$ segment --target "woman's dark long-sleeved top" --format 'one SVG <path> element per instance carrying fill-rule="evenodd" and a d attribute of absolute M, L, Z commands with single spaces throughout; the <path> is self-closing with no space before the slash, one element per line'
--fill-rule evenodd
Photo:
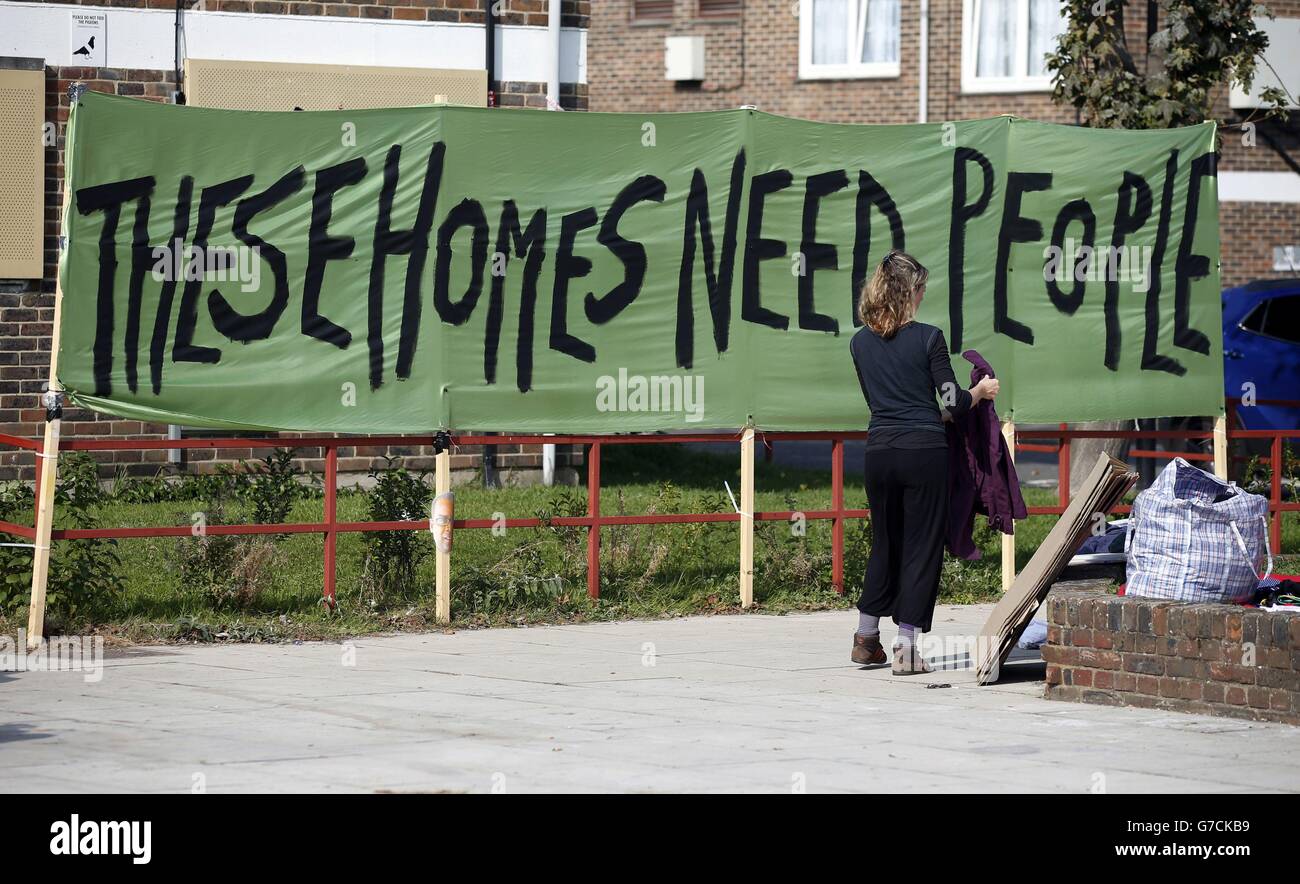
<path fill-rule="evenodd" d="M 953 417 L 958 418 L 970 409 L 972 401 L 970 392 L 957 383 L 942 330 L 935 326 L 913 322 L 903 326 L 891 339 L 885 339 L 867 327 L 861 328 L 850 341 L 850 349 L 864 396 L 871 413 L 868 448 L 946 448 L 947 444 L 937 394 Z"/>

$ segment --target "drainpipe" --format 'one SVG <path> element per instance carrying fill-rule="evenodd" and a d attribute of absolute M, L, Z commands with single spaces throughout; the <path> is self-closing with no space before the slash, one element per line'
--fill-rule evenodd
<path fill-rule="evenodd" d="M 546 97 L 548 110 L 561 110 L 560 99 L 561 20 L 561 0 L 548 0 L 548 25 L 549 66 Z M 544 486 L 553 486 L 555 479 L 556 447 L 555 443 L 544 443 L 542 449 L 542 477 Z"/>
<path fill-rule="evenodd" d="M 495 107 L 497 103 L 494 77 L 496 54 L 496 15 L 495 8 L 498 0 L 483 0 L 482 4 L 485 20 L 485 65 L 487 76 L 487 86 L 488 92 L 487 107 Z"/>
<path fill-rule="evenodd" d="M 918 123 L 928 123 L 928 34 L 929 0 L 921 0 L 920 9 L 919 32 L 918 109 Z"/>
<path fill-rule="evenodd" d="M 482 6 L 485 20 L 485 66 L 487 77 L 487 107 L 498 106 L 494 79 L 496 52 L 496 4 L 500 0 L 483 0 Z M 500 488 L 497 459 L 498 449 L 496 445 L 489 444 L 483 446 L 482 459 L 482 483 L 485 488 Z"/>
<path fill-rule="evenodd" d="M 556 446 L 554 443 L 543 444 L 542 459 L 542 472 L 543 484 L 546 486 L 553 486 L 555 478 Z"/>
<path fill-rule="evenodd" d="M 170 440 L 178 440 L 182 438 L 181 427 L 178 425 L 168 425 L 167 438 Z M 168 449 L 168 463 L 175 465 L 180 464 L 182 459 L 180 449 Z"/>
<path fill-rule="evenodd" d="M 548 0 L 548 42 L 550 50 L 548 83 L 547 88 L 547 107 L 551 110 L 560 110 L 561 18 L 561 0 Z"/>

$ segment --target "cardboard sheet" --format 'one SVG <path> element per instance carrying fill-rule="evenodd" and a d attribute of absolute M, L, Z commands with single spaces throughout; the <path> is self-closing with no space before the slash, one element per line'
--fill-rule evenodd
<path fill-rule="evenodd" d="M 981 630 L 976 649 L 978 684 L 997 682 L 1001 666 L 1056 580 L 1087 537 L 1099 526 L 1104 529 L 1105 515 L 1119 503 L 1139 477 L 1124 462 L 1102 453 L 1085 482 L 1026 566 L 1000 601 Z"/>

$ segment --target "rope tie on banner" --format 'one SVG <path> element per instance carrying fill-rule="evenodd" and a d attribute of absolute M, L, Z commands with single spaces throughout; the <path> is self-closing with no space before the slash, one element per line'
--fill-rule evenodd
<path fill-rule="evenodd" d="M 0 543 L 0 547 L 21 548 L 29 548 L 37 550 L 49 550 L 50 546 L 43 546 L 34 544 L 22 543 Z"/>
<path fill-rule="evenodd" d="M 744 434 L 746 430 L 753 430 L 756 440 L 762 443 L 767 450 L 772 450 L 772 444 L 768 438 L 766 432 L 757 430 L 752 424 L 748 424 L 741 428 L 733 438 L 737 442 L 743 441 Z"/>
<path fill-rule="evenodd" d="M 756 429 L 752 423 L 747 423 L 737 431 L 733 438 L 736 442 L 743 441 L 744 433 L 748 430 L 752 430 L 757 438 L 763 439 L 766 445 L 766 436 L 764 432 Z"/>

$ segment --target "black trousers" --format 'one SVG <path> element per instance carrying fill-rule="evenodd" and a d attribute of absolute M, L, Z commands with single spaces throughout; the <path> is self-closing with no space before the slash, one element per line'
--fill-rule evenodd
<path fill-rule="evenodd" d="M 893 618 L 896 623 L 906 623 L 929 632 L 939 587 L 949 508 L 947 448 L 913 449 L 881 448 L 867 451 L 865 466 L 865 482 L 873 532 L 872 546 L 857 608 L 867 615 Z"/>

